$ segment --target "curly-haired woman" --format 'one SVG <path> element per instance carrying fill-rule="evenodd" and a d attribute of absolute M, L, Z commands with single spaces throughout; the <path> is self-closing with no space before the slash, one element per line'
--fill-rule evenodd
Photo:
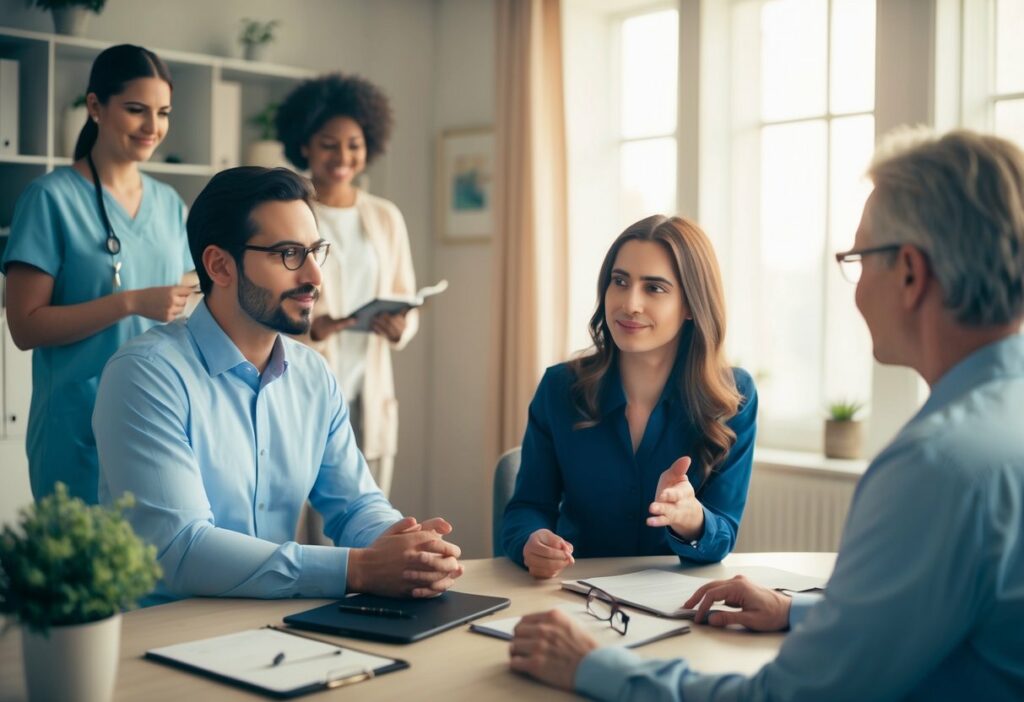
<path fill-rule="evenodd" d="M 539 578 L 554 577 L 578 557 L 676 555 L 689 562 L 718 562 L 733 549 L 747 495 L 755 435 L 757 400 L 753 381 L 744 370 L 730 368 L 724 359 L 725 307 L 718 265 L 709 239 L 693 221 L 653 215 L 630 226 L 612 244 L 599 273 L 597 308 L 589 323 L 594 349 L 579 359 L 548 369 L 531 404 L 515 492 L 504 514 L 502 540 L 507 555 Z"/>
<path fill-rule="evenodd" d="M 357 188 L 353 180 L 385 150 L 392 129 L 392 112 L 387 98 L 376 86 L 357 76 L 330 74 L 301 83 L 286 99 L 277 111 L 276 128 L 287 157 L 297 168 L 309 170 L 316 193 L 316 213 L 322 237 L 331 243 L 333 255 L 325 262 L 322 302 L 311 329 L 311 339 L 319 344 L 337 376 L 352 416 L 352 423 L 371 470 L 385 495 L 389 492 L 397 441 L 398 419 L 390 352 L 404 347 L 417 332 L 417 311 L 376 317 L 370 334 L 349 329 L 356 321 L 348 316 L 358 307 L 380 296 L 415 295 L 415 279 L 406 224 L 395 204 Z"/>

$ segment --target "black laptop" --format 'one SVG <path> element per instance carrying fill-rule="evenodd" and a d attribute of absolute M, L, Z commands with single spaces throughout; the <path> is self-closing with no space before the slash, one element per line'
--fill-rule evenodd
<path fill-rule="evenodd" d="M 423 599 L 397 599 L 365 594 L 353 596 L 319 607 L 284 617 L 283 621 L 288 626 L 336 635 L 392 643 L 412 643 L 478 618 L 508 607 L 511 602 L 506 598 L 478 595 L 449 591 L 435 598 Z"/>

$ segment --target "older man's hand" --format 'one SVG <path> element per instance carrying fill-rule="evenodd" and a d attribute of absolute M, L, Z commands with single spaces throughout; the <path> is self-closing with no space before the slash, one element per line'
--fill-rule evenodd
<path fill-rule="evenodd" d="M 597 647 L 597 643 L 561 610 L 551 611 L 524 616 L 515 628 L 510 650 L 510 665 L 512 670 L 529 675 L 549 685 L 567 690 L 572 690 L 577 668 L 585 656 Z"/>
<path fill-rule="evenodd" d="M 688 609 L 696 608 L 695 622 L 721 627 L 733 624 L 739 624 L 755 631 L 780 631 L 788 628 L 791 598 L 773 590 L 765 588 L 750 581 L 740 574 L 731 579 L 715 581 L 701 586 L 682 606 Z M 741 608 L 739 612 L 720 611 L 710 612 L 710 608 L 719 600 L 729 606 Z"/>

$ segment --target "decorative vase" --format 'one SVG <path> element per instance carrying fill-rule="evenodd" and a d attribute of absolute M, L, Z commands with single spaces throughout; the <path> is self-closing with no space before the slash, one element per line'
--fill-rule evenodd
<path fill-rule="evenodd" d="M 262 140 L 250 143 L 245 151 L 245 166 L 260 166 L 268 168 L 281 167 L 290 167 L 284 156 L 283 144 L 279 141 L 269 140 Z"/>
<path fill-rule="evenodd" d="M 74 36 L 84 36 L 89 21 L 89 17 L 92 13 L 88 8 L 73 6 L 62 8 L 55 8 L 51 10 L 56 33 Z"/>
<path fill-rule="evenodd" d="M 120 651 L 121 614 L 85 624 L 51 627 L 46 636 L 22 628 L 22 644 L 26 686 L 30 701 L 60 700 L 64 702 L 108 702 L 112 699 Z"/>
<path fill-rule="evenodd" d="M 863 440 L 863 422 L 855 420 L 838 421 L 829 419 L 825 423 L 824 452 L 827 457 L 832 458 L 853 459 L 860 458 Z"/>
<path fill-rule="evenodd" d="M 88 118 L 88 109 L 83 105 L 76 107 L 69 107 L 64 111 L 63 120 L 63 129 L 62 154 L 69 158 L 73 158 L 73 153 L 79 135 Z"/>
<path fill-rule="evenodd" d="M 259 62 L 266 60 L 269 43 L 244 43 L 244 58 L 247 60 Z"/>

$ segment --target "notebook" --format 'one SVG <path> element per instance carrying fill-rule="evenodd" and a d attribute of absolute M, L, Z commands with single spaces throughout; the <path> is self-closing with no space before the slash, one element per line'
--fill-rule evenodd
<path fill-rule="evenodd" d="M 629 612 L 629 620 L 626 635 L 620 634 L 611 627 L 608 621 L 601 621 L 589 614 L 584 607 L 567 605 L 557 608 L 564 612 L 597 641 L 599 646 L 616 646 L 628 648 L 635 648 L 655 641 L 690 632 L 690 627 L 688 623 L 670 619 L 658 618 L 635 612 Z M 522 617 L 511 617 L 502 619 L 481 621 L 470 624 L 470 630 L 479 633 L 510 641 L 515 627 Z"/>
<path fill-rule="evenodd" d="M 380 314 L 394 314 L 404 312 L 413 308 L 422 306 L 428 298 L 444 292 L 448 287 L 448 280 L 441 280 L 435 285 L 422 288 L 413 296 L 378 297 L 352 312 L 347 316 L 356 318 L 356 323 L 347 330 L 371 332 L 374 317 Z"/>
<path fill-rule="evenodd" d="M 407 662 L 371 654 L 274 627 L 266 627 L 148 650 L 145 658 L 276 698 L 289 698 L 325 689 L 330 689 L 364 681 L 376 676 L 410 667 Z"/>
<path fill-rule="evenodd" d="M 598 577 L 562 582 L 562 589 L 584 594 L 592 587 L 600 588 L 622 603 L 664 617 L 683 619 L 693 618 L 695 610 L 685 609 L 681 606 L 697 589 L 712 580 L 664 570 L 649 569 L 623 575 Z M 723 579 L 742 574 L 761 585 L 773 589 L 801 592 L 824 588 L 824 580 L 773 568 L 754 566 L 728 570 Z M 722 610 L 731 608 L 719 606 Z"/>
<path fill-rule="evenodd" d="M 437 597 L 426 599 L 397 599 L 365 594 L 348 597 L 330 604 L 285 617 L 284 621 L 288 626 L 343 636 L 393 643 L 412 643 L 510 606 L 507 598 L 485 596 L 449 591 Z M 339 605 L 349 609 L 362 608 L 400 614 L 400 616 L 384 616 L 340 610 Z"/>

